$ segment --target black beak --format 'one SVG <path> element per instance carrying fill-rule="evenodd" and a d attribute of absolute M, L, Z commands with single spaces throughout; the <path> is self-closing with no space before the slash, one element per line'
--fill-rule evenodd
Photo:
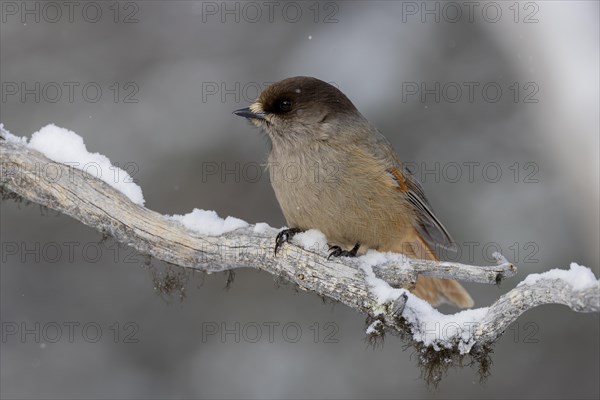
<path fill-rule="evenodd" d="M 250 110 L 251 109 L 247 107 L 235 111 L 232 113 L 238 116 L 250 119 L 256 119 L 263 120 L 265 115 L 264 113 L 255 113 Z"/>

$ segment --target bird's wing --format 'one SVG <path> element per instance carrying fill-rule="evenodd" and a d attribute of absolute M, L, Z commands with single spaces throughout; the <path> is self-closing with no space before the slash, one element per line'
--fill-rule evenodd
<path fill-rule="evenodd" d="M 407 188 L 406 193 L 407 199 L 414 209 L 417 217 L 417 224 L 416 229 L 429 246 L 439 252 L 439 247 L 441 246 L 446 249 L 455 252 L 457 247 L 447 230 L 435 215 L 432 208 L 427 199 L 420 183 L 411 172 L 404 168 L 403 171 Z"/>
<path fill-rule="evenodd" d="M 384 158 L 390 167 L 386 170 L 397 182 L 399 186 L 406 195 L 406 198 L 415 212 L 417 225 L 415 228 L 419 234 L 431 248 L 439 254 L 440 247 L 451 252 L 456 252 L 457 248 L 455 243 L 444 226 L 435 215 L 432 208 L 427 199 L 420 183 L 410 170 L 401 163 L 387 139 L 378 131 L 371 140 L 375 141 L 378 154 L 374 156 Z"/>

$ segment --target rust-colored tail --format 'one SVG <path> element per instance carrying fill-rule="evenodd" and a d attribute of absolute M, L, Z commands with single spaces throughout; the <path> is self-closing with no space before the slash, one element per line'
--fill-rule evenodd
<path fill-rule="evenodd" d="M 473 307 L 474 303 L 468 292 L 463 288 L 461 284 L 453 280 L 447 279 L 435 278 L 423 276 L 418 276 L 416 287 L 411 291 L 417 296 L 425 300 L 434 306 L 447 302 L 455 305 L 461 308 L 468 308 Z"/>
<path fill-rule="evenodd" d="M 453 280 L 447 279 L 435 278 L 424 276 L 419 276 L 415 287 L 411 292 L 434 306 L 444 303 L 449 303 L 461 308 L 468 308 L 473 306 L 474 302 L 468 292 L 463 288 L 461 284 Z M 410 257 L 429 260 L 439 260 L 436 255 L 416 232 L 411 237 L 409 241 L 403 241 L 410 244 L 401 247 L 403 249 L 393 249 L 403 253 Z"/>

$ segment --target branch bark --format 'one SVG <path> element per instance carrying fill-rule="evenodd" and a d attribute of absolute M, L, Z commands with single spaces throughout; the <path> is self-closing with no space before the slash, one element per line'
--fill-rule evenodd
<path fill-rule="evenodd" d="M 160 214 L 131 202 L 127 197 L 104 182 L 78 169 L 50 160 L 42 154 L 19 143 L 3 140 L 0 136 L 0 183 L 4 192 L 12 192 L 23 198 L 70 216 L 126 245 L 131 246 L 139 252 L 178 266 L 210 272 L 215 272 L 244 267 L 252 267 L 289 280 L 305 291 L 314 292 L 377 318 L 384 326 L 403 332 L 408 328 L 414 335 L 421 328 L 416 324 L 408 324 L 401 318 L 407 296 L 403 294 L 388 304 L 379 304 L 378 299 L 365 279 L 365 273 L 356 259 L 346 258 L 328 261 L 325 249 L 306 249 L 290 244 L 284 245 L 276 257 L 273 253 L 274 242 L 277 231 L 272 228 L 256 231 L 253 225 L 218 236 L 201 235 Z M 520 314 L 538 305 L 555 303 L 564 304 L 579 312 L 599 312 L 599 287 L 574 292 L 566 282 L 540 279 L 535 286 L 519 286 L 503 296 L 492 305 L 474 335 L 476 345 L 492 344 Z M 502 258 L 499 265 L 482 267 L 450 262 L 435 262 L 409 259 L 409 267 L 392 261 L 372 268 L 376 276 L 395 287 L 412 288 L 419 274 L 494 285 L 516 274 L 516 268 Z"/>

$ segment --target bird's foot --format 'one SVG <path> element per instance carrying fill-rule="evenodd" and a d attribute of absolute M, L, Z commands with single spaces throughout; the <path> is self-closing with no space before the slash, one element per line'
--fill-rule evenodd
<path fill-rule="evenodd" d="M 276 240 L 274 251 L 275 255 L 276 255 L 278 251 L 282 244 L 288 242 L 297 234 L 302 232 L 303 231 L 299 228 L 288 228 L 290 229 L 285 229 L 278 233 Z"/>
<path fill-rule="evenodd" d="M 331 252 L 328 257 L 328 261 L 331 257 L 343 257 L 341 256 L 350 257 L 356 257 L 357 255 L 358 250 L 360 247 L 360 243 L 356 243 L 356 245 L 349 251 L 344 250 L 340 247 L 338 246 L 331 246 L 329 249 Z"/>

